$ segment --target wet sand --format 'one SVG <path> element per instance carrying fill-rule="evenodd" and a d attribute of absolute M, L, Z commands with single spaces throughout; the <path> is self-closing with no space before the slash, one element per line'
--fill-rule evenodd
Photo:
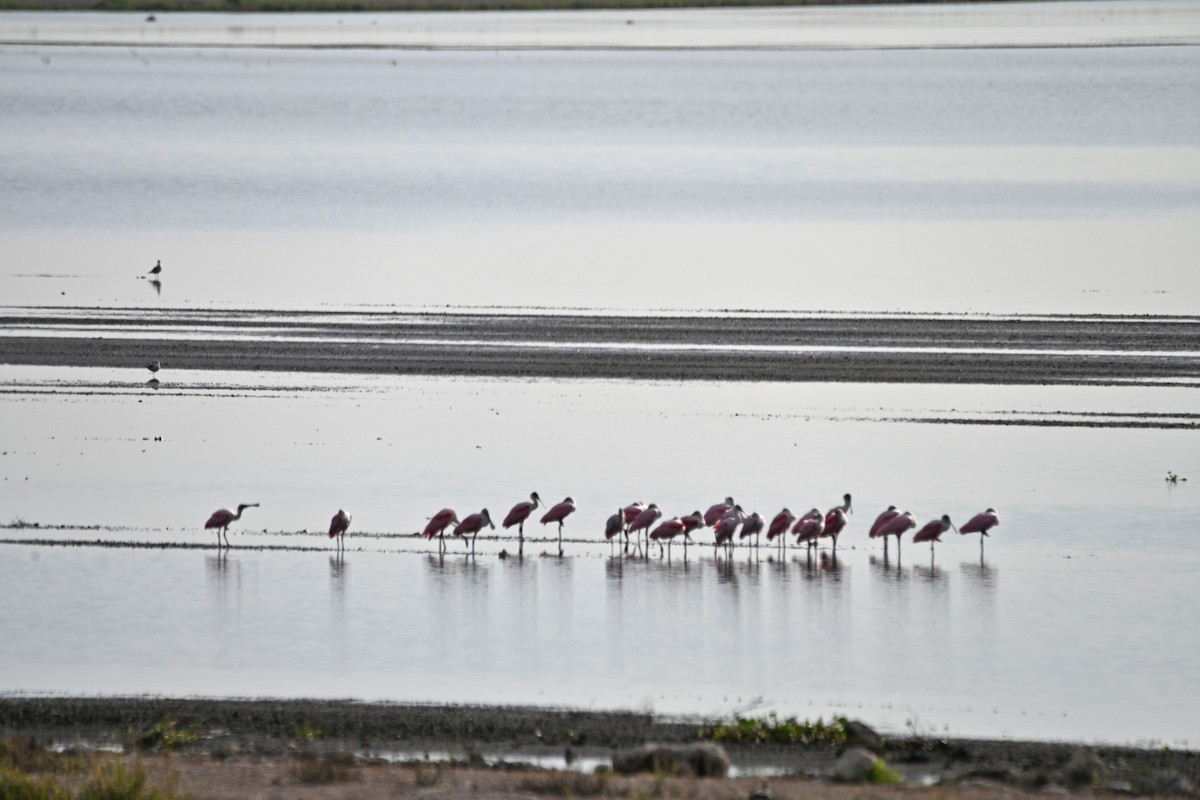
<path fill-rule="evenodd" d="M 422 313 L 148 312 L 74 309 L 69 315 L 11 313 L 0 317 L 0 362 L 18 365 L 125 367 L 158 358 L 166 369 L 227 370 L 461 376 L 810 382 L 817 381 L 1019 384 L 1140 384 L 1189 383 L 1200 380 L 1200 319 L 1188 317 L 985 317 L 890 315 L 649 317 L 499 313 Z"/>

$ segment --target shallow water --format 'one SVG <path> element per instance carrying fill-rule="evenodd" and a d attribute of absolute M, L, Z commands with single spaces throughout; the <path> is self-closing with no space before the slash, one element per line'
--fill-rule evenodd
<path fill-rule="evenodd" d="M 1190 483 L 1166 484 L 1165 470 L 1195 471 L 1195 430 L 921 423 L 946 418 L 1018 422 L 1062 414 L 1193 413 L 1194 390 L 1176 387 L 988 387 L 700 384 L 388 378 L 196 372 L 181 374 L 154 393 L 122 370 L 3 369 L 0 507 L 40 527 L 2 530 L 4 583 L 15 596 L 37 599 L 0 615 L 0 691 L 300 696 L 650 708 L 660 713 L 766 711 L 808 717 L 843 713 L 902 731 L 907 724 L 956 734 L 1181 743 L 1196 741 L 1193 625 L 1200 550 L 1190 531 L 1200 506 Z M 613 558 L 599 531 L 615 506 L 636 499 L 658 502 L 672 515 L 733 495 L 751 511 L 829 507 L 851 490 L 857 510 L 833 560 L 827 546 L 816 558 L 739 548 L 729 561 L 702 544 L 644 560 Z M 552 503 L 570 493 L 580 506 L 565 528 L 567 557 L 558 560 L 553 532 L 531 525 L 525 560 L 496 558 L 500 548 L 516 553 L 515 536 L 487 530 L 473 560 L 453 541 L 445 558 L 414 533 L 443 505 L 468 513 L 486 505 L 498 518 L 535 488 Z M 959 523 L 989 504 L 1003 515 L 981 562 L 978 537 L 949 534 L 936 551 L 905 543 L 898 561 L 864 538 L 871 519 L 890 502 L 910 507 L 922 522 L 947 512 Z M 260 501 L 229 534 L 236 548 L 220 557 L 200 525 L 212 509 Z M 354 515 L 348 554 L 337 560 L 323 531 L 339 505 Z M 184 550 L 97 546 L 115 543 L 183 545 Z"/>

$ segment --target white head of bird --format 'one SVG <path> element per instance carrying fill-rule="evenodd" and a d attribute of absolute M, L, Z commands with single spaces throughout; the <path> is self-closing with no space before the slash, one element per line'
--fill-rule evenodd
<path fill-rule="evenodd" d="M 485 508 L 481 512 L 481 516 L 483 523 L 494 529 L 495 527 L 490 517 L 489 511 Z"/>

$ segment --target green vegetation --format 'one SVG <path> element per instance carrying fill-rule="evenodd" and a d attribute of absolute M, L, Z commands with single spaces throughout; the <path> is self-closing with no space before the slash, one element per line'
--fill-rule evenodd
<path fill-rule="evenodd" d="M 289 728 L 289 737 L 298 742 L 312 742 L 324 737 L 324 731 L 319 727 L 309 723 L 296 721 L 291 724 Z"/>
<path fill-rule="evenodd" d="M 863 778 L 864 783 L 884 785 L 896 785 L 902 783 L 902 777 L 894 770 L 888 767 L 882 759 L 877 759 L 870 771 Z"/>
<path fill-rule="evenodd" d="M 462 11 L 632 9 L 773 6 L 815 6 L 879 4 L 899 4 L 900 0 L 0 0 L 0 10 L 81 10 L 159 12 L 388 12 Z M 933 2 L 951 2 L 955 0 L 933 0 Z"/>
<path fill-rule="evenodd" d="M 124 757 L 114 754 L 54 754 L 30 738 L 0 739 L 0 798 L 7 800 L 176 800 L 179 796 L 174 786 L 164 789 L 154 785 L 140 763 L 129 764 Z"/>
<path fill-rule="evenodd" d="M 176 749 L 197 741 L 201 738 L 194 725 L 183 728 L 179 727 L 174 719 L 167 719 L 141 732 L 129 731 L 128 742 L 139 749 L 147 750 L 164 748 Z"/>
<path fill-rule="evenodd" d="M 839 716 L 826 724 L 819 717 L 815 722 L 799 721 L 793 716 L 781 721 L 773 712 L 766 719 L 737 717 L 730 723 L 722 723 L 701 728 L 699 732 L 700 738 L 716 742 L 726 742 L 742 744 L 773 744 L 840 745 L 846 741 L 848 720 Z"/>

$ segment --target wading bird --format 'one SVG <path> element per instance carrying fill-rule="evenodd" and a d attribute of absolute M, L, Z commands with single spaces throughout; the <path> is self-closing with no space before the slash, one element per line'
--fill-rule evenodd
<path fill-rule="evenodd" d="M 605 539 L 610 542 L 610 555 L 612 555 L 612 543 L 615 538 L 621 535 L 624 530 L 624 517 L 622 509 L 618 509 L 616 513 L 608 518 L 605 529 Z"/>
<path fill-rule="evenodd" d="M 148 274 L 156 276 L 162 273 L 162 269 L 161 260 L 157 260 L 155 266 L 150 270 L 149 270 Z"/>
<path fill-rule="evenodd" d="M 916 526 L 915 516 L 910 512 L 905 511 L 896 515 L 882 525 L 878 535 L 884 537 L 891 535 L 895 535 L 897 539 L 897 557 L 899 560 L 900 548 L 900 537 L 906 532 Z M 885 538 L 885 559 L 887 554 Z"/>
<path fill-rule="evenodd" d="M 724 503 L 713 504 L 704 514 L 705 526 L 713 526 L 731 511 L 736 505 L 732 497 L 726 497 Z"/>
<path fill-rule="evenodd" d="M 998 514 L 993 508 L 988 508 L 985 512 L 979 513 L 958 529 L 961 534 L 980 532 L 981 560 L 984 552 L 984 537 L 987 537 L 990 529 L 999 525 L 1000 521 Z"/>
<path fill-rule="evenodd" d="M 512 508 L 503 521 L 502 527 L 506 529 L 515 524 L 519 526 L 519 555 L 523 555 L 523 524 L 533 511 L 540 504 L 544 505 L 536 491 L 531 493 L 529 501 L 524 501 L 517 504 Z"/>
<path fill-rule="evenodd" d="M 826 526 L 825 517 L 818 508 L 813 508 L 800 519 L 791 531 L 797 536 L 797 545 L 806 544 L 810 555 L 812 549 L 824 533 Z"/>
<path fill-rule="evenodd" d="M 746 516 L 740 506 L 735 504 L 730 511 L 713 525 L 714 533 L 714 554 L 720 545 L 724 544 L 731 549 L 734 534 L 739 524 L 743 522 Z"/>
<path fill-rule="evenodd" d="M 344 535 L 350 525 L 352 517 L 340 508 L 336 515 L 332 518 L 329 531 L 329 538 L 337 538 L 338 549 L 344 549 Z"/>
<path fill-rule="evenodd" d="M 205 529 L 217 529 L 217 542 L 220 549 L 222 537 L 226 546 L 230 546 L 227 539 L 227 528 L 233 522 L 239 519 L 246 508 L 257 507 L 259 503 L 239 504 L 236 514 L 226 509 L 221 509 L 213 513 L 205 524 Z"/>
<path fill-rule="evenodd" d="M 760 537 L 765 525 L 765 521 L 758 512 L 753 512 L 743 523 L 739 539 L 745 539 L 751 535 L 755 535 L 755 549 L 758 550 Z"/>
<path fill-rule="evenodd" d="M 693 531 L 704 527 L 704 523 L 703 516 L 698 509 L 690 514 L 682 517 L 681 520 L 685 527 L 684 533 L 689 534 Z"/>
<path fill-rule="evenodd" d="M 628 552 L 629 540 L 629 527 L 636 519 L 640 513 L 646 509 L 646 504 L 641 501 L 635 501 L 622 509 L 623 519 L 625 527 L 625 552 Z"/>
<path fill-rule="evenodd" d="M 156 374 L 160 370 L 161 366 L 159 360 L 153 360 L 146 365 L 146 368 L 150 371 Z"/>
<path fill-rule="evenodd" d="M 562 539 L 562 530 L 564 519 L 576 510 L 576 505 L 571 497 L 566 497 L 564 500 L 548 510 L 540 519 L 540 523 L 544 525 L 550 522 L 558 522 L 559 557 L 563 556 Z"/>
<path fill-rule="evenodd" d="M 656 503 L 652 503 L 639 513 L 629 525 L 628 531 L 630 535 L 636 534 L 638 537 L 637 542 L 640 551 L 641 532 L 649 532 L 652 525 L 662 516 L 662 511 Z"/>
<path fill-rule="evenodd" d="M 824 536 L 833 537 L 833 549 L 836 553 L 837 539 L 849 520 L 847 515 L 852 513 L 852 496 L 848 493 L 843 496 L 843 505 L 832 508 L 827 512 L 824 522 Z"/>
<path fill-rule="evenodd" d="M 660 542 L 665 539 L 668 543 L 668 550 L 675 537 L 681 534 L 685 534 L 685 555 L 686 553 L 686 535 L 685 526 L 681 517 L 673 517 L 659 524 L 649 535 L 649 540 L 659 541 L 661 557 L 663 548 Z"/>
<path fill-rule="evenodd" d="M 902 513 L 895 505 L 889 505 L 888 509 L 881 513 L 872 525 L 869 532 L 869 538 L 879 538 L 881 535 L 881 531 L 885 525 L 897 517 Z M 885 558 L 887 555 L 887 539 L 884 537 L 885 549 Z"/>
<path fill-rule="evenodd" d="M 940 536 L 948 530 L 952 528 L 958 531 L 953 524 L 949 515 L 943 515 L 940 519 L 931 521 L 914 534 L 913 540 L 914 544 L 929 541 L 931 545 L 931 560 L 935 542 L 940 542 Z"/>
<path fill-rule="evenodd" d="M 480 530 L 485 526 L 495 529 L 488 511 L 485 507 L 478 513 L 469 515 L 456 525 L 452 535 L 464 537 L 464 547 L 466 543 L 466 536 L 471 534 L 471 555 L 475 555 L 475 540 Z"/>
<path fill-rule="evenodd" d="M 425 539 L 430 540 L 437 536 L 439 540 L 439 552 L 444 553 L 446 548 L 444 540 L 444 530 L 451 525 L 460 523 L 454 509 L 444 508 L 432 517 L 421 534 Z"/>
<path fill-rule="evenodd" d="M 791 512 L 789 508 L 784 507 L 772 520 L 767 532 L 768 543 L 770 543 L 778 537 L 780 540 L 780 548 L 782 548 L 788 532 L 796 521 L 795 515 Z"/>

